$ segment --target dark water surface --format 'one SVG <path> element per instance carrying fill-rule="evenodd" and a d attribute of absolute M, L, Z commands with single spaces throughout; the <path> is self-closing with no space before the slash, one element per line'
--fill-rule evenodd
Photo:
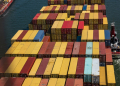
<path fill-rule="evenodd" d="M 7 12 L 3 17 L 0 17 L 0 57 L 3 57 L 5 53 L 10 45 L 11 41 L 10 40 L 15 33 L 19 30 L 26 29 L 28 26 L 28 24 L 32 19 L 35 15 L 35 14 L 39 12 L 39 11 L 42 7 L 43 6 L 47 6 L 47 0 L 15 0 L 11 7 L 10 8 Z M 110 24 L 113 20 L 115 22 L 117 33 L 118 31 L 118 38 L 120 38 L 120 29 L 119 31 L 120 25 L 120 0 L 107 0 L 105 1 L 106 3 L 107 14 L 109 25 L 109 30 L 110 28 Z M 116 60 L 112 60 L 114 61 L 114 65 L 116 78 L 117 86 L 120 86 L 120 81 L 119 83 L 120 77 L 120 59 Z"/>

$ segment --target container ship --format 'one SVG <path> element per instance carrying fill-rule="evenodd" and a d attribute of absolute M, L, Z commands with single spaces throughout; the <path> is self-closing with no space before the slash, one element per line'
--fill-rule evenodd
<path fill-rule="evenodd" d="M 41 8 L 39 13 L 37 13 L 28 25 L 30 30 L 18 30 L 15 35 L 11 39 L 11 44 L 10 48 L 6 51 L 5 56 L 1 58 L 0 63 L 0 77 L 1 77 L 0 81 L 0 85 L 5 86 L 10 86 L 8 85 L 15 86 L 116 86 L 115 74 L 112 56 L 111 45 L 112 45 L 111 40 L 115 39 L 110 37 L 115 35 L 115 27 L 112 23 L 111 27 L 112 31 L 108 30 L 108 20 L 106 16 L 106 8 L 104 0 L 48 0 L 48 6 L 44 6 Z"/>
<path fill-rule="evenodd" d="M 12 4 L 14 0 L 2 0 L 0 3 L 0 16 L 2 16 L 11 5 Z"/>

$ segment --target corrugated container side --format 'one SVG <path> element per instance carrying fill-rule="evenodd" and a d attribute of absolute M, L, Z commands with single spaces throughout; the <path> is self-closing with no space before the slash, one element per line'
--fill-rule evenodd
<path fill-rule="evenodd" d="M 103 13 L 99 12 L 98 15 L 98 24 L 103 24 Z M 101 29 L 103 29 L 102 27 Z"/>
<path fill-rule="evenodd" d="M 37 24 L 37 19 L 40 15 L 42 13 L 37 13 L 33 19 L 32 20 L 32 24 Z"/>
<path fill-rule="evenodd" d="M 89 16 L 89 24 L 92 25 L 93 25 L 94 14 L 92 13 L 90 13 Z"/>
<path fill-rule="evenodd" d="M 79 57 L 85 57 L 86 53 L 86 46 L 87 42 L 81 42 L 80 44 Z"/>
<path fill-rule="evenodd" d="M 106 30 L 108 29 L 108 22 L 107 17 L 103 17 L 103 29 Z"/>
<path fill-rule="evenodd" d="M 100 84 L 99 82 L 100 86 L 105 85 L 106 86 L 106 72 L 105 67 L 100 66 Z"/>
<path fill-rule="evenodd" d="M 89 25 L 89 13 L 85 13 L 84 22 L 85 25 Z"/>
<path fill-rule="evenodd" d="M 82 35 L 82 31 L 84 28 L 84 21 L 79 21 L 78 27 L 77 31 L 78 29 L 77 33 L 78 32 L 77 34 L 81 36 Z"/>
<path fill-rule="evenodd" d="M 44 36 L 43 40 L 41 41 L 44 42 L 50 42 L 50 36 Z"/>
<path fill-rule="evenodd" d="M 75 41 L 74 46 L 72 54 L 72 57 L 78 57 L 79 52 L 80 48 L 80 42 L 76 42 Z"/>
<path fill-rule="evenodd" d="M 72 30 L 72 35 L 76 35 L 75 38 L 77 37 L 77 31 L 78 25 L 78 21 L 76 20 L 77 21 L 73 21 Z M 73 38 L 72 37 L 72 39 L 73 39 Z"/>

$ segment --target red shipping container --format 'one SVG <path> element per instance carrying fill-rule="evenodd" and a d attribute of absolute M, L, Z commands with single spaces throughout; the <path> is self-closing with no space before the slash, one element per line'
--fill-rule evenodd
<path fill-rule="evenodd" d="M 84 57 L 82 58 L 78 58 L 78 61 L 76 71 L 76 78 L 82 78 L 83 80 L 84 76 L 84 68 L 85 62 L 85 58 Z"/>
<path fill-rule="evenodd" d="M 90 12 L 94 12 L 94 5 L 91 5 Z"/>
<path fill-rule="evenodd" d="M 23 36 L 24 37 L 28 30 L 24 30 L 17 39 L 16 41 L 22 41 Z"/>
<path fill-rule="evenodd" d="M 0 80 L 0 86 L 4 86 L 8 79 L 8 77 L 2 77 Z"/>
<path fill-rule="evenodd" d="M 50 18 L 50 24 L 52 25 L 56 19 L 58 15 L 58 13 L 52 13 L 52 16 Z"/>
<path fill-rule="evenodd" d="M 84 27 L 84 21 L 79 21 L 78 28 L 78 35 L 81 35 L 82 33 L 82 31 Z"/>
<path fill-rule="evenodd" d="M 68 42 L 65 53 L 65 56 L 63 57 L 70 58 L 71 57 L 73 46 L 74 42 Z"/>
<path fill-rule="evenodd" d="M 42 13 L 37 13 L 33 19 L 32 18 L 32 23 L 35 24 L 37 24 L 37 19 L 40 15 Z"/>
<path fill-rule="evenodd" d="M 103 15 L 103 17 L 106 17 L 106 15 Z"/>
<path fill-rule="evenodd" d="M 41 41 L 44 42 L 50 42 L 50 36 L 44 36 L 43 40 Z"/>
<path fill-rule="evenodd" d="M 48 6 L 51 5 L 51 0 L 48 0 Z"/>
<path fill-rule="evenodd" d="M 64 22 L 61 29 L 61 34 L 66 34 L 66 29 L 68 22 L 69 21 L 64 21 Z"/>
<path fill-rule="evenodd" d="M 50 24 L 51 17 L 53 13 L 50 13 L 46 19 L 46 24 Z"/>
<path fill-rule="evenodd" d="M 83 79 L 75 79 L 74 86 L 83 86 Z"/>
<path fill-rule="evenodd" d="M 79 20 L 80 16 L 80 13 L 76 13 L 75 16 L 74 20 Z"/>
<path fill-rule="evenodd" d="M 69 78 L 67 78 L 66 83 L 66 85 L 64 86 L 74 86 L 75 79 Z"/>
<path fill-rule="evenodd" d="M 55 10 L 57 6 L 53 6 L 52 11 L 51 9 L 51 13 L 55 13 Z"/>
<path fill-rule="evenodd" d="M 64 6 L 63 11 L 63 13 L 67 13 L 67 7 L 69 6 Z"/>
<path fill-rule="evenodd" d="M 100 5 L 98 5 L 98 12 L 102 12 L 103 14 L 102 10 L 102 6 Z"/>
<path fill-rule="evenodd" d="M 86 42 L 81 42 L 80 44 L 79 57 L 85 57 L 86 55 Z"/>
<path fill-rule="evenodd" d="M 98 30 L 98 24 L 94 24 L 93 27 L 94 30 Z"/>
<path fill-rule="evenodd" d="M 38 58 L 43 58 L 48 47 L 49 43 L 50 42 L 43 42 L 43 44 L 38 54 Z"/>
<path fill-rule="evenodd" d="M 66 32 L 67 34 L 71 34 L 72 24 L 73 26 L 73 21 L 68 21 L 67 28 L 66 27 Z"/>
<path fill-rule="evenodd" d="M 70 11 L 70 15 L 75 15 L 75 11 L 74 13 L 75 9 L 74 11 L 75 7 L 76 6 L 72 6 Z"/>
<path fill-rule="evenodd" d="M 72 53 L 72 57 L 78 57 L 80 46 L 80 42 L 74 42 L 73 52 Z"/>
<path fill-rule="evenodd" d="M 39 86 L 47 86 L 49 80 L 47 79 L 42 79 Z"/>
<path fill-rule="evenodd" d="M 98 14 L 98 24 L 103 24 L 103 15 L 100 11 Z"/>
<path fill-rule="evenodd" d="M 99 42 L 99 56 L 100 62 L 105 62 L 106 60 L 106 55 L 105 46 L 105 42 Z"/>
<path fill-rule="evenodd" d="M 93 30 L 93 41 L 99 41 L 99 30 Z"/>
<path fill-rule="evenodd" d="M 106 54 L 106 65 L 113 65 L 112 54 Z"/>
<path fill-rule="evenodd" d="M 102 7 L 103 15 L 106 15 L 106 6 L 105 5 L 101 5 Z"/>
<path fill-rule="evenodd" d="M 71 0 L 67 0 L 67 4 L 70 5 L 71 5 Z"/>
<path fill-rule="evenodd" d="M 44 58 L 45 57 L 50 58 L 51 56 L 51 54 L 55 44 L 55 42 L 50 42 L 46 50 Z"/>
<path fill-rule="evenodd" d="M 17 78 L 13 85 L 11 86 L 22 86 L 23 82 L 24 82 L 25 78 L 19 78 L 21 77 Z"/>
<path fill-rule="evenodd" d="M 37 26 L 37 30 L 41 30 L 42 29 L 42 25 L 38 24 Z"/>
<path fill-rule="evenodd" d="M 36 73 L 36 77 L 40 77 L 43 78 L 43 75 L 49 61 L 49 58 L 43 58 L 41 63 Z"/>
<path fill-rule="evenodd" d="M 111 48 L 106 48 L 106 54 L 111 54 L 112 52 L 111 53 Z"/>
<path fill-rule="evenodd" d="M 61 36 L 62 42 L 68 41 L 67 40 L 67 35 L 66 34 L 62 34 Z"/>
<path fill-rule="evenodd" d="M 35 57 L 29 57 L 22 69 L 20 73 L 20 76 L 23 77 L 27 77 L 34 63 L 36 59 Z"/>
<path fill-rule="evenodd" d="M 8 79 L 4 86 L 12 86 L 16 80 L 18 78 L 12 77 L 8 78 Z"/>
<path fill-rule="evenodd" d="M 85 13 L 84 22 L 85 25 L 88 25 L 89 23 L 89 13 Z"/>
<path fill-rule="evenodd" d="M 15 57 L 8 57 L 7 59 L 1 62 L 2 65 L 0 67 L 0 77 L 4 77 L 4 74 L 7 69 Z"/>
<path fill-rule="evenodd" d="M 58 13 L 62 13 L 64 6 L 60 6 L 60 8 L 58 12 Z"/>

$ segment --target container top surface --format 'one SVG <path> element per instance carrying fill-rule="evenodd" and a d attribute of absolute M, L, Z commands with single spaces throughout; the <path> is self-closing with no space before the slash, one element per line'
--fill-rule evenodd
<path fill-rule="evenodd" d="M 99 58 L 93 58 L 92 61 L 92 75 L 95 76 L 99 76 L 100 75 L 99 72 L 100 71 L 99 66 Z"/>
<path fill-rule="evenodd" d="M 91 75 L 92 73 L 92 58 L 85 58 L 85 63 L 84 74 L 87 75 Z"/>

